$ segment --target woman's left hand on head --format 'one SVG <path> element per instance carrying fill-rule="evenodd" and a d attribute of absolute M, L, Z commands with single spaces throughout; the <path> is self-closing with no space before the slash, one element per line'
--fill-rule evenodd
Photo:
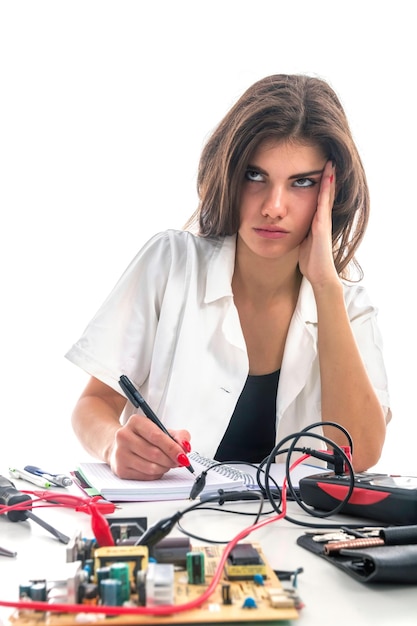
<path fill-rule="evenodd" d="M 313 286 L 332 282 L 338 278 L 334 263 L 332 247 L 332 212 L 335 196 L 335 168 L 331 160 L 326 163 L 321 180 L 316 212 L 313 217 L 310 229 L 304 241 L 300 244 L 299 255 L 299 267 L 301 272 Z"/>

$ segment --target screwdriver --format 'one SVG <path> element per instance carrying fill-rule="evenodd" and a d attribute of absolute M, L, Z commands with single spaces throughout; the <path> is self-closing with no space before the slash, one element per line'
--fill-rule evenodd
<path fill-rule="evenodd" d="M 10 507 L 21 504 L 25 506 L 24 504 L 32 500 L 29 494 L 25 494 L 17 490 L 12 482 L 3 476 L 0 475 L 0 504 L 6 507 Z M 35 515 L 32 511 L 25 508 L 24 510 L 12 510 L 7 512 L 8 519 L 13 522 L 22 521 L 26 520 L 28 518 L 34 521 L 56 537 L 61 543 L 69 544 L 70 538 L 59 531 Z M 25 505 L 30 509 L 29 505 Z"/>

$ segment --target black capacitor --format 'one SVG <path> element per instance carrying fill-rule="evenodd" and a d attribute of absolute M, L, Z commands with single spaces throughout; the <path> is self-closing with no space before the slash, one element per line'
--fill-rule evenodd
<path fill-rule="evenodd" d="M 82 604 L 91 605 L 96 605 L 99 599 L 99 595 L 98 584 L 89 582 L 85 582 L 80 584 L 79 589 L 79 600 Z"/>
<path fill-rule="evenodd" d="M 138 606 L 146 606 L 146 571 L 142 570 L 138 570 L 136 577 L 136 590 L 138 601 Z"/>
<path fill-rule="evenodd" d="M 221 585 L 221 590 L 222 600 L 224 605 L 231 605 L 232 603 L 231 591 L 231 587 L 229 583 L 225 583 Z"/>

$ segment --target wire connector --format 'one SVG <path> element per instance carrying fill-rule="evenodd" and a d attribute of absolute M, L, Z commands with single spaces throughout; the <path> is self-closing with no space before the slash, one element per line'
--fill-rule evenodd
<path fill-rule="evenodd" d="M 203 471 L 195 480 L 190 492 L 189 499 L 192 500 L 196 499 L 203 490 L 206 484 L 207 471 Z"/>
<path fill-rule="evenodd" d="M 334 448 L 332 452 L 324 450 L 317 450 L 310 448 L 303 448 L 303 452 L 313 457 L 324 461 L 328 464 L 332 465 L 334 470 L 334 474 L 341 475 L 348 471 L 348 469 L 345 457 L 341 453 L 340 451 L 341 449 L 351 463 L 351 451 L 349 446 L 340 446 L 340 450 L 338 448 Z"/>
<path fill-rule="evenodd" d="M 135 544 L 138 546 L 145 546 L 149 547 L 153 546 L 169 534 L 179 520 L 182 516 L 184 512 L 178 512 L 170 517 L 164 518 L 146 530 L 140 538 Z"/>

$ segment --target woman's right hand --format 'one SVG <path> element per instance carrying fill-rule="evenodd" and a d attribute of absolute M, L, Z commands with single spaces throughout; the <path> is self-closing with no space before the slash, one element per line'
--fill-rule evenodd
<path fill-rule="evenodd" d="M 190 465 L 186 455 L 191 449 L 189 432 L 184 430 L 171 431 L 174 441 L 143 414 L 133 414 L 123 426 L 120 423 L 120 417 L 126 405 L 126 398 L 111 387 L 91 376 L 72 413 L 72 423 L 75 434 L 87 452 L 94 457 L 106 462 L 117 476 L 124 479 L 153 480 L 161 478 L 169 469 L 183 465 Z"/>
<path fill-rule="evenodd" d="M 152 421 L 140 414 L 133 414 L 124 425 L 119 428 L 115 434 L 108 461 L 111 469 L 119 478 L 142 480 L 156 480 L 160 478 L 168 471 L 173 468 L 190 464 L 186 455 L 191 449 L 189 442 L 190 436 L 188 431 L 182 430 L 170 431 L 175 441 L 162 431 Z"/>

